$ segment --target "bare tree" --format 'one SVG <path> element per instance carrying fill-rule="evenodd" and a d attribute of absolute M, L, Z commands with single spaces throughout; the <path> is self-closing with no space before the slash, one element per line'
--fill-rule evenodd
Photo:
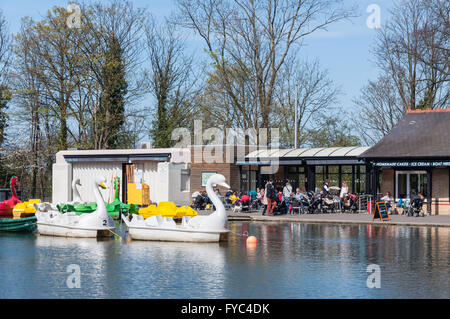
<path fill-rule="evenodd" d="M 361 91 L 361 95 L 353 101 L 359 107 L 359 113 L 357 117 L 358 126 L 358 130 L 364 142 L 368 145 L 373 145 L 391 130 L 392 128 L 403 115 L 405 111 L 395 87 L 392 78 L 388 76 L 381 76 L 375 81 L 370 81 Z"/>
<path fill-rule="evenodd" d="M 374 50 L 376 63 L 384 73 L 392 78 L 404 109 L 411 108 L 436 108 L 447 107 L 449 98 L 448 89 L 448 62 L 443 62 L 447 65 L 440 71 L 443 59 L 448 59 L 448 48 L 444 54 L 440 48 L 444 39 L 439 40 L 440 45 L 435 45 L 435 39 L 440 38 L 441 28 L 446 28 L 445 24 L 440 27 L 436 27 L 433 16 L 422 0 L 402 0 L 395 5 L 391 12 L 391 18 L 379 31 L 376 50 Z M 446 39 L 448 46 L 448 28 Z"/>
<path fill-rule="evenodd" d="M 390 18 L 378 33 L 376 46 L 374 50 L 374 57 L 376 65 L 380 68 L 381 74 L 376 81 L 371 81 L 361 89 L 361 96 L 355 99 L 355 103 L 359 110 L 360 133 L 364 141 L 370 145 L 382 137 L 392 128 L 408 109 L 443 108 L 448 107 L 450 97 L 449 82 L 448 46 L 449 40 L 449 16 L 450 6 L 448 2 L 442 1 L 401 0 L 396 2 L 390 13 Z"/>
<path fill-rule="evenodd" d="M 149 90 L 156 101 L 156 107 L 152 110 L 156 115 L 150 130 L 150 136 L 152 137 L 155 147 L 169 147 L 174 143 L 171 139 L 171 132 L 178 127 L 186 127 L 190 126 L 195 105 L 194 100 L 198 90 L 197 83 L 199 79 L 199 70 L 194 69 L 194 57 L 187 52 L 185 41 L 175 25 L 167 21 L 159 25 L 151 18 L 146 27 L 146 38 L 149 66 L 148 86 Z"/>
<path fill-rule="evenodd" d="M 283 66 L 277 86 L 275 101 L 274 113 L 273 117 L 275 122 L 280 123 L 280 136 L 285 145 L 292 147 L 294 142 L 295 114 L 295 102 L 297 99 L 297 107 L 298 145 L 301 146 L 309 141 L 309 133 L 318 126 L 322 124 L 324 116 L 334 114 L 336 110 L 333 107 L 340 93 L 340 89 L 329 79 L 327 70 L 322 70 L 318 61 L 299 63 L 294 61 L 290 61 Z M 340 111 L 339 117 L 345 118 Z"/>
<path fill-rule="evenodd" d="M 2 10 L 0 8 L 0 85 L 5 85 L 7 72 L 8 62 L 9 64 L 11 53 L 10 47 L 11 41 L 11 36 L 10 36 L 6 19 L 4 18 Z"/>
<path fill-rule="evenodd" d="M 228 97 L 233 107 L 238 109 L 240 114 L 259 114 L 252 119 L 252 128 L 268 127 L 276 89 L 276 84 L 279 79 L 280 70 L 296 45 L 300 45 L 307 36 L 336 22 L 351 17 L 352 11 L 344 7 L 342 1 L 316 0 L 266 0 L 262 1 L 254 0 L 178 0 L 180 15 L 176 18 L 176 22 L 195 31 L 204 41 L 209 55 L 213 62 L 221 89 Z M 251 86 L 255 102 L 250 105 L 245 104 L 246 98 L 241 95 L 242 83 L 236 86 L 236 77 L 249 76 L 256 83 Z"/>

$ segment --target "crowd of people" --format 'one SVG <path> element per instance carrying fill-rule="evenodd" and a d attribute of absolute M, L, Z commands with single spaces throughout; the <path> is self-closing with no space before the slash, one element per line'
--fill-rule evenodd
<path fill-rule="evenodd" d="M 272 179 L 266 183 L 265 188 L 259 188 L 245 192 L 238 192 L 233 190 L 229 190 L 222 196 L 219 189 L 215 189 L 216 195 L 221 198 L 227 208 L 236 211 L 252 211 L 256 210 L 261 211 L 262 215 L 274 215 L 294 213 L 296 209 L 300 214 L 299 203 L 306 203 L 309 210 L 305 213 L 346 211 L 347 209 L 356 213 L 357 207 L 357 195 L 349 193 L 349 188 L 347 182 L 343 181 L 340 188 L 330 187 L 330 181 L 326 179 L 320 190 L 316 189 L 316 193 L 307 192 L 305 187 L 293 189 L 290 182 L 286 181 L 283 187 L 276 187 Z M 403 208 L 400 213 L 411 216 L 423 215 L 422 206 L 424 202 L 424 196 L 420 194 L 405 207 L 405 203 L 401 201 L 395 202 L 389 191 L 380 200 L 385 202 L 390 215 L 391 214 L 399 214 L 399 208 Z M 193 207 L 200 210 L 207 209 L 215 209 L 213 204 L 205 191 L 195 193 Z M 339 195 L 331 196 L 331 189 L 339 189 Z M 326 205 L 331 201 L 332 208 Z"/>
<path fill-rule="evenodd" d="M 283 187 L 276 187 L 272 179 L 266 183 L 265 188 L 256 188 L 256 190 L 251 190 L 247 192 L 240 192 L 229 190 L 222 196 L 217 188 L 215 191 L 218 197 L 222 199 L 226 206 L 234 211 L 238 210 L 243 211 L 260 210 L 263 215 L 286 214 L 293 213 L 299 202 L 303 202 L 310 199 L 311 193 L 306 191 L 305 187 L 293 189 L 291 183 L 287 180 Z M 199 209 L 203 209 L 214 208 L 212 203 L 205 192 L 199 193 L 195 194 L 194 208 Z M 348 193 L 348 184 L 344 181 L 340 190 L 339 198 L 340 200 L 340 208 L 344 207 L 349 200 L 355 200 L 354 195 Z M 326 198 L 330 196 L 330 191 L 329 180 L 326 179 L 320 191 L 320 198 Z"/>

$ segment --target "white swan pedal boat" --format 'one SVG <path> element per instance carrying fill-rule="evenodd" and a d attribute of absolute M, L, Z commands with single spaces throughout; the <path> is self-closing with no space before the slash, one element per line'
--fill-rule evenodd
<path fill-rule="evenodd" d="M 107 180 L 102 176 L 98 176 L 95 181 L 94 194 L 96 198 L 97 210 L 91 213 L 78 215 L 72 212 L 68 212 L 63 214 L 58 211 L 53 209 L 51 205 L 45 204 L 35 204 L 36 210 L 37 226 L 39 234 L 43 235 L 69 237 L 82 237 L 86 238 L 101 237 L 107 237 L 112 236 L 115 228 L 114 222 L 107 212 L 106 206 L 98 187 L 107 188 L 103 185 Z"/>
<path fill-rule="evenodd" d="M 212 185 L 220 185 L 227 188 L 230 188 L 225 182 L 225 177 L 220 174 L 215 174 L 209 178 L 206 187 L 207 193 L 217 210 L 208 216 L 197 216 L 193 217 L 187 216 L 182 217 L 182 221 L 180 225 L 176 224 L 172 217 L 163 217 L 160 215 L 155 215 L 144 219 L 142 216 L 135 214 L 122 215 L 122 219 L 126 225 L 131 239 L 158 241 L 198 242 L 217 242 L 225 238 L 229 232 L 226 212 L 223 204 L 218 197 L 213 191 Z"/>

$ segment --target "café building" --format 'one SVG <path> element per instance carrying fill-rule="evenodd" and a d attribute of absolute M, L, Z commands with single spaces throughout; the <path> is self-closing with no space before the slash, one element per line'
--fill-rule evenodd
<path fill-rule="evenodd" d="M 366 164 L 371 176 L 370 181 L 370 187 L 372 194 L 378 198 L 389 191 L 395 200 L 415 198 L 420 192 L 426 198 L 424 207 L 424 211 L 434 215 L 450 215 L 450 109 L 439 109 L 437 110 L 409 110 L 401 120 L 375 145 L 361 154 L 359 158 L 363 159 Z"/>

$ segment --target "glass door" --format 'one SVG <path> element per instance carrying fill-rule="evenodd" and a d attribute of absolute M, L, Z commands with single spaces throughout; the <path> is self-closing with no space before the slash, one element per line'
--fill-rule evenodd
<path fill-rule="evenodd" d="M 416 197 L 420 193 L 426 197 L 427 191 L 427 173 L 424 171 L 396 171 L 396 200 L 401 199 L 410 199 Z"/>

